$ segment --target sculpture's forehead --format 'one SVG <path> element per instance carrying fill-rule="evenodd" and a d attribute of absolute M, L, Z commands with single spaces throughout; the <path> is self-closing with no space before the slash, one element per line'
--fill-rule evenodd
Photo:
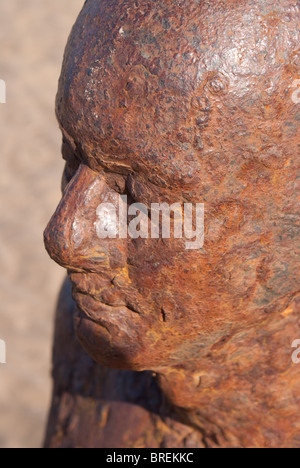
<path fill-rule="evenodd" d="M 272 1 L 204 1 L 192 0 L 178 1 L 90 0 L 86 4 L 72 32 L 66 52 L 57 101 L 57 113 L 62 125 L 73 138 L 82 142 L 94 152 L 94 145 L 108 155 L 134 161 L 137 154 L 144 156 L 152 166 L 171 165 L 173 174 L 180 162 L 185 161 L 186 175 L 197 172 L 198 160 L 194 150 L 203 151 L 203 134 L 209 134 L 211 149 L 218 150 L 221 123 L 213 120 L 212 109 L 220 108 L 219 116 L 229 114 L 234 128 L 236 124 L 233 113 L 238 103 L 244 105 L 241 115 L 248 112 L 255 101 L 258 87 L 263 92 L 275 92 L 283 73 L 276 64 L 290 64 L 291 51 L 295 49 L 299 38 L 297 23 L 299 6 L 296 0 L 280 0 L 275 9 Z"/>

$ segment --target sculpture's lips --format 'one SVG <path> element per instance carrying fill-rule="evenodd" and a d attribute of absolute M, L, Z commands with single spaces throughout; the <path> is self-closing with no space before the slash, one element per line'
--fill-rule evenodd
<path fill-rule="evenodd" d="M 113 278 L 103 277 L 99 275 L 87 274 L 74 274 L 69 272 L 69 276 L 73 287 L 72 290 L 73 298 L 79 306 L 86 314 L 94 317 L 99 315 L 113 313 L 117 315 L 118 311 L 127 310 L 129 314 L 135 314 L 144 315 L 143 307 L 137 300 L 132 300 L 132 296 L 136 299 L 136 294 L 134 291 L 134 295 L 130 294 L 126 288 L 122 289 L 113 285 Z"/>
<path fill-rule="evenodd" d="M 81 318 L 89 320 L 99 325 L 101 325 L 101 319 L 99 315 L 95 316 L 91 313 L 86 310 L 85 309 L 85 308 L 76 301 L 76 307 L 75 318 Z M 106 315 L 105 319 L 106 318 L 107 320 L 107 311 L 103 310 L 102 309 L 103 316 Z M 101 313 L 100 309 L 99 312 L 100 313 Z"/>
<path fill-rule="evenodd" d="M 106 330 L 106 332 L 112 337 L 118 338 L 120 335 L 125 336 L 130 340 L 136 340 L 135 334 L 138 327 L 142 329 L 145 323 L 144 318 L 138 313 L 129 309 L 128 307 L 113 307 L 101 303 L 90 296 L 85 295 L 75 292 L 74 297 L 77 305 L 75 313 L 76 327 L 78 330 L 84 326 L 83 323 L 93 323 L 95 327 Z"/>
<path fill-rule="evenodd" d="M 107 305 L 101 303 L 90 296 L 84 295 L 79 293 L 75 293 L 74 298 L 76 302 L 77 308 L 77 313 L 79 312 L 80 315 L 97 323 L 99 323 L 104 319 L 108 319 L 110 315 L 114 312 L 114 308 Z"/>
<path fill-rule="evenodd" d="M 113 306 L 105 304 L 94 298 L 93 296 L 76 291 L 73 294 L 74 299 L 76 302 L 78 310 L 81 316 L 94 322 L 102 326 L 106 322 L 115 322 L 119 327 L 126 317 L 126 321 L 131 318 L 136 320 L 137 316 L 140 316 L 139 312 L 130 308 L 125 305 Z"/>
<path fill-rule="evenodd" d="M 116 288 L 112 285 L 112 281 L 108 278 L 103 278 L 99 275 L 85 274 L 83 275 L 79 274 L 75 275 L 71 274 L 69 275 L 72 285 L 72 289 L 73 295 L 76 301 L 76 295 L 80 295 L 88 297 L 93 299 L 99 304 L 103 304 L 112 307 L 121 307 L 126 306 L 126 302 L 124 293 L 121 289 Z"/>

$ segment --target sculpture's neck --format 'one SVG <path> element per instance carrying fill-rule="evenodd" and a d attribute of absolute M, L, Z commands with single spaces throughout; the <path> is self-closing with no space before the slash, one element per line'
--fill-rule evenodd
<path fill-rule="evenodd" d="M 281 309 L 265 317 L 264 321 L 248 329 L 243 329 L 210 348 L 204 358 L 195 365 L 185 366 L 183 370 L 166 370 L 158 376 L 159 383 L 164 393 L 173 406 L 177 408 L 177 412 L 182 421 L 191 425 L 202 433 L 206 446 L 273 447 L 295 446 L 299 444 L 300 422 L 299 423 L 300 366 L 295 365 L 292 360 L 293 349 L 292 344 L 295 339 L 300 339 L 300 326 L 298 320 L 300 300 L 299 295 L 291 295 L 282 305 Z"/>

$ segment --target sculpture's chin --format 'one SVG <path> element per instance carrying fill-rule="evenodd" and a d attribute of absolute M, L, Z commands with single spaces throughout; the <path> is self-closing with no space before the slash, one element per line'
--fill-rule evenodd
<path fill-rule="evenodd" d="M 85 350 L 95 361 L 104 366 L 117 369 L 141 371 L 149 369 L 149 358 L 147 361 L 147 353 L 143 347 L 139 338 L 124 327 L 118 328 L 115 324 L 103 321 L 95 322 L 81 310 L 77 307 L 74 321 L 76 334 L 80 343 Z"/>

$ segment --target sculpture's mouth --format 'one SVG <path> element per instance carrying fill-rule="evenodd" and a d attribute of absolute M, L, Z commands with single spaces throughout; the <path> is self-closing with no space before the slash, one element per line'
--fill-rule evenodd
<path fill-rule="evenodd" d="M 77 337 L 80 343 L 87 353 L 97 362 L 106 367 L 121 369 L 142 371 L 147 370 L 151 354 L 149 350 L 153 345 L 151 335 L 149 340 L 148 333 L 151 325 L 146 318 L 126 307 L 113 307 L 102 304 L 94 299 L 90 296 L 79 293 L 74 294 L 77 305 L 74 315 L 74 325 Z M 157 367 L 156 360 L 153 365 Z"/>
<path fill-rule="evenodd" d="M 72 290 L 73 297 L 80 311 L 88 318 L 96 323 L 103 324 L 103 320 L 115 321 L 117 318 L 121 319 L 124 315 L 133 316 L 137 314 L 142 316 L 143 312 L 137 303 L 132 301 L 126 292 L 113 286 L 110 280 L 98 276 L 86 274 L 71 274 L 69 274 L 73 289 Z"/>
<path fill-rule="evenodd" d="M 84 349 L 98 362 L 106 366 L 120 368 L 140 370 L 145 370 L 144 364 L 142 367 L 139 361 L 144 352 L 144 347 L 143 343 L 150 327 L 149 320 L 137 310 L 135 310 L 127 304 L 126 300 L 121 301 L 120 296 L 116 295 L 114 301 L 118 296 L 118 305 L 109 305 L 104 303 L 99 291 L 99 297 L 95 297 L 89 292 L 89 288 L 84 288 L 78 284 L 73 284 L 73 297 L 76 302 L 76 306 L 74 317 L 74 324 L 77 336 Z M 83 281 L 91 280 L 88 274 L 83 274 Z"/>
<path fill-rule="evenodd" d="M 84 295 L 76 294 L 75 297 L 77 307 L 76 314 L 76 318 L 86 319 L 109 330 L 110 326 L 116 326 L 127 333 L 130 328 L 128 325 L 128 320 L 134 319 L 133 314 L 137 314 L 130 310 L 126 307 L 113 307 L 102 304 L 97 301 L 91 297 Z"/>

